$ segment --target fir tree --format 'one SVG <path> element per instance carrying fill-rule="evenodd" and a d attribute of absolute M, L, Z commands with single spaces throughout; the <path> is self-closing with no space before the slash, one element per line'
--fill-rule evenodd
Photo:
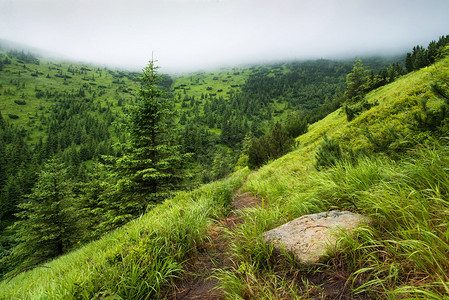
<path fill-rule="evenodd" d="M 251 143 L 248 148 L 248 166 L 250 169 L 254 169 L 259 167 L 266 163 L 268 161 L 269 157 L 269 152 L 267 149 L 267 143 L 265 137 L 262 137 L 258 139 L 253 139 Z"/>
<path fill-rule="evenodd" d="M 270 150 L 268 155 L 270 159 L 275 159 L 289 152 L 292 148 L 294 144 L 294 139 L 283 127 L 278 121 L 272 128 L 270 133 L 267 137 L 268 146 Z"/>
<path fill-rule="evenodd" d="M 295 138 L 304 133 L 307 132 L 308 126 L 307 120 L 306 117 L 297 112 L 293 112 L 295 113 L 289 113 L 284 123 L 285 130 L 288 132 L 289 136 Z"/>
<path fill-rule="evenodd" d="M 73 235 L 75 231 L 76 217 L 72 209 L 72 205 L 73 193 L 67 177 L 67 170 L 64 165 L 56 160 L 50 160 L 44 167 L 40 174 L 37 182 L 30 195 L 28 195 L 28 201 L 19 205 L 19 209 L 23 210 L 16 215 L 21 219 L 15 223 L 13 227 L 15 230 L 15 238 L 18 244 L 13 251 L 13 258 L 23 262 L 23 265 L 31 265 L 42 262 L 62 254 L 69 249 L 73 241 Z"/>
<path fill-rule="evenodd" d="M 168 98 L 163 89 L 158 85 L 163 77 L 157 73 L 157 68 L 153 60 L 143 69 L 141 89 L 137 92 L 140 99 L 138 105 L 131 110 L 126 127 L 129 134 L 129 140 L 125 150 L 125 155 L 116 162 L 121 178 L 118 182 L 118 199 L 114 209 L 117 215 L 119 224 L 144 212 L 148 205 L 160 202 L 181 186 L 186 177 L 182 169 L 188 155 L 180 153 L 180 146 L 174 144 L 173 128 L 173 112 L 171 103 L 172 99 Z"/>
<path fill-rule="evenodd" d="M 352 104 L 357 102 L 361 100 L 369 89 L 369 78 L 368 73 L 370 72 L 363 67 L 361 59 L 355 60 L 355 63 L 352 72 L 348 74 L 346 78 L 347 88 L 345 92 L 345 96 L 347 100 L 347 104 Z"/>
<path fill-rule="evenodd" d="M 405 64 L 406 70 L 408 73 L 412 72 L 414 70 L 413 59 L 412 55 L 411 53 L 407 53 L 405 60 Z"/>
<path fill-rule="evenodd" d="M 323 141 L 320 145 L 315 156 L 316 156 L 316 162 L 315 167 L 320 170 L 333 166 L 339 161 L 343 160 L 343 153 L 342 149 L 340 145 L 337 141 L 333 139 L 329 139 L 325 133 L 323 139 Z"/>

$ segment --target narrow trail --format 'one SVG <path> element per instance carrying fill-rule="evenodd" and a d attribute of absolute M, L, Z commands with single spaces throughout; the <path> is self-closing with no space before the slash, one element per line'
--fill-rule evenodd
<path fill-rule="evenodd" d="M 222 219 L 216 222 L 209 230 L 208 235 L 209 239 L 205 244 L 198 252 L 194 259 L 185 267 L 186 272 L 184 277 L 176 281 L 172 289 L 165 294 L 163 298 L 169 300 L 193 299 L 212 300 L 224 299 L 224 292 L 219 287 L 219 280 L 213 275 L 218 275 L 216 269 L 227 270 L 234 266 L 229 247 L 231 241 L 225 231 L 233 231 L 235 226 L 243 222 L 243 218 L 237 214 L 238 210 L 262 205 L 261 201 L 253 196 L 251 193 L 242 193 L 238 189 L 233 196 L 233 207 L 228 217 Z M 320 288 L 310 292 L 311 299 L 337 299 L 341 300 L 352 299 L 369 299 L 369 297 L 363 294 L 355 297 L 351 295 L 346 283 L 348 276 L 343 267 L 313 274 L 305 275 L 307 279 L 312 285 Z M 299 273 L 295 272 L 287 276 L 292 281 L 300 282 Z"/>
<path fill-rule="evenodd" d="M 234 194 L 233 198 L 234 202 L 231 212 L 228 217 L 221 220 L 209 229 L 209 239 L 204 248 L 200 250 L 195 260 L 186 269 L 186 276 L 179 282 L 175 286 L 171 294 L 167 295 L 166 299 L 170 300 L 191 299 L 224 299 L 223 291 L 218 288 L 219 284 L 218 279 L 213 277 L 216 269 L 225 269 L 230 268 L 233 264 L 232 260 L 229 256 L 229 240 L 224 232 L 224 228 L 231 230 L 238 224 L 242 223 L 242 218 L 235 211 L 246 208 L 258 206 L 261 203 L 250 193 L 242 193 L 238 190 Z"/>

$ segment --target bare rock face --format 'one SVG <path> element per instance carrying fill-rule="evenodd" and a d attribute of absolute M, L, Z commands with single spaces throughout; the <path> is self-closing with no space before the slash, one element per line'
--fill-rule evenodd
<path fill-rule="evenodd" d="M 266 243 L 273 243 L 275 249 L 279 251 L 283 248 L 287 251 L 295 255 L 296 258 L 302 262 L 310 264 L 318 262 L 326 255 L 327 249 L 335 245 L 337 238 L 337 234 L 339 230 L 346 230 L 351 231 L 362 223 L 370 223 L 369 218 L 362 215 L 353 213 L 348 211 L 331 211 L 315 214 L 305 215 L 269 231 L 264 233 L 263 237 Z"/>

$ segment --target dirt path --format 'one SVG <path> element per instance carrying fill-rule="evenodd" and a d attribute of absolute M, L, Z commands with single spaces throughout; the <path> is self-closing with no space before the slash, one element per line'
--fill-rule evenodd
<path fill-rule="evenodd" d="M 257 199 L 250 193 L 242 193 L 238 191 L 233 195 L 234 201 L 233 208 L 229 216 L 221 220 L 209 230 L 209 235 L 210 239 L 202 250 L 198 254 L 195 261 L 187 268 L 186 276 L 181 281 L 177 283 L 172 293 L 165 298 L 169 300 L 190 299 L 224 299 L 223 291 L 217 288 L 219 284 L 218 280 L 212 276 L 215 275 L 215 269 L 226 269 L 232 266 L 233 262 L 229 256 L 228 251 L 229 242 L 226 237 L 223 228 L 231 230 L 238 224 L 242 222 L 242 218 L 235 213 L 236 210 L 260 205 Z"/>
<path fill-rule="evenodd" d="M 242 223 L 242 217 L 235 212 L 245 208 L 260 206 L 261 202 L 250 193 L 242 193 L 238 191 L 233 195 L 234 203 L 233 208 L 228 217 L 221 220 L 214 224 L 209 230 L 208 236 L 209 240 L 204 247 L 200 249 L 196 257 L 189 265 L 185 266 L 186 274 L 183 278 L 177 281 L 171 291 L 168 291 L 164 298 L 168 300 L 193 299 L 215 300 L 224 299 L 224 293 L 219 287 L 219 280 L 213 276 L 216 275 L 216 269 L 227 270 L 233 267 L 233 262 L 230 256 L 228 235 L 223 231 L 228 230 L 232 231 L 236 225 Z M 370 299 L 367 295 L 362 294 L 355 297 L 351 295 L 348 287 L 346 281 L 349 275 L 345 266 L 336 266 L 331 269 L 323 272 L 319 272 L 311 274 L 299 273 L 295 271 L 287 273 L 285 280 L 292 282 L 297 282 L 300 286 L 304 276 L 311 285 L 310 287 L 303 286 L 304 289 L 311 289 L 310 292 L 311 299 L 338 299 L 342 300 L 351 299 Z"/>

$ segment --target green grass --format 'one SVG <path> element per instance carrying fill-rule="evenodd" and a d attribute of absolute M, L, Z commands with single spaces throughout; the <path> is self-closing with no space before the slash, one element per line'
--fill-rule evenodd
<path fill-rule="evenodd" d="M 413 135 L 414 120 L 413 115 L 420 110 L 419 99 L 428 97 L 431 105 L 438 106 L 438 100 L 431 94 L 429 84 L 438 79 L 432 66 L 408 75 L 367 95 L 367 101 L 378 104 L 349 122 L 341 109 L 309 127 L 309 132 L 297 138 L 298 145 L 294 151 L 248 175 L 248 170 L 241 171 L 229 179 L 204 186 L 198 190 L 178 195 L 144 216 L 92 243 L 47 264 L 51 269 L 37 268 L 0 285 L 0 298 L 76 298 L 87 299 L 113 296 L 143 298 L 147 295 L 153 298 L 177 276 L 182 274 L 182 263 L 202 247 L 209 224 L 227 212 L 230 194 L 245 181 L 242 190 L 251 192 L 261 199 L 262 206 L 239 211 L 245 221 L 227 234 L 232 238 L 230 254 L 235 262 L 234 267 L 219 271 L 217 275 L 228 299 L 306 299 L 322 297 L 325 283 L 314 282 L 310 279 L 319 274 L 344 281 L 347 295 L 376 298 L 441 299 L 449 297 L 449 230 L 449 147 L 446 139 L 438 142 L 420 137 L 418 146 Z M 352 235 L 341 233 L 339 248 L 332 250 L 327 263 L 305 267 L 285 253 L 280 255 L 262 242 L 262 233 L 299 216 L 332 209 L 349 210 L 365 214 L 373 219 L 373 223 L 360 228 Z M 347 147 L 374 149 L 365 132 L 381 140 L 390 138 L 391 127 L 401 133 L 401 139 L 410 149 L 397 155 L 372 154 L 367 157 L 360 157 L 357 164 L 342 162 L 336 166 L 319 172 L 315 168 L 315 153 L 325 133 Z M 436 66 L 447 78 L 449 57 Z"/>
<path fill-rule="evenodd" d="M 0 74 L 0 92 L 1 98 L 0 107 L 3 117 L 11 123 L 22 127 L 31 134 L 31 139 L 34 143 L 39 136 L 43 136 L 43 129 L 46 125 L 41 116 L 49 117 L 51 106 L 66 94 L 78 93 L 81 88 L 85 91 L 85 98 L 93 99 L 104 107 L 109 106 L 113 113 L 122 114 L 122 107 L 118 105 L 119 99 L 125 105 L 135 98 L 134 93 L 139 87 L 139 80 L 135 73 L 116 71 L 84 64 L 65 62 L 54 62 L 47 59 L 40 59 L 40 64 L 26 63 L 21 62 L 16 58 L 11 58 L 11 63 L 4 66 Z M 47 91 L 53 95 L 58 94 L 57 96 L 47 96 Z M 10 118 L 9 115 L 14 115 L 19 118 Z M 22 100 L 25 104 L 16 104 Z M 60 78 L 66 75 L 71 78 Z M 40 97 L 40 91 L 44 94 Z"/>
<path fill-rule="evenodd" d="M 297 139 L 298 145 L 296 150 L 250 174 L 243 188 L 261 198 L 263 206 L 241 212 L 245 222 L 228 234 L 234 239 L 231 255 L 235 256 L 236 266 L 230 270 L 222 270 L 222 285 L 230 299 L 260 299 L 303 298 L 320 297 L 323 286 L 309 281 L 313 274 L 322 273 L 332 278 L 336 273 L 345 278 L 347 290 L 352 296 L 361 295 L 377 298 L 388 298 L 441 299 L 449 296 L 449 259 L 449 236 L 447 228 L 449 220 L 449 148 L 446 140 L 439 142 L 419 138 L 426 145 L 416 146 L 416 137 L 412 136 L 414 123 L 413 113 L 420 111 L 419 99 L 426 97 L 437 106 L 439 101 L 430 93 L 430 84 L 436 80 L 435 70 L 448 70 L 449 61 L 447 57 L 438 64 L 407 75 L 392 84 L 371 92 L 366 98 L 371 102 L 377 101 L 378 105 L 363 113 L 351 122 L 347 122 L 345 114 L 339 110 L 311 126 L 308 132 Z M 279 225 L 302 215 L 333 209 L 349 210 L 370 216 L 373 220 L 372 225 L 359 228 L 354 235 L 342 234 L 339 243 L 340 247 L 331 252 L 329 260 L 323 265 L 312 266 L 305 269 L 290 259 L 281 259 L 262 242 L 262 233 Z M 324 133 L 348 147 L 374 149 L 366 135 L 367 130 L 379 139 L 388 138 L 391 126 L 401 133 L 401 137 L 411 148 L 400 155 L 389 156 L 378 154 L 359 158 L 357 165 L 343 162 L 332 168 L 319 172 L 314 167 L 315 153 Z"/>
<path fill-rule="evenodd" d="M 167 287 L 172 279 L 182 274 L 182 265 L 191 255 L 200 250 L 207 238 L 206 231 L 215 219 L 225 214 L 232 199 L 232 192 L 240 186 L 248 173 L 248 169 L 242 170 L 226 180 L 209 184 L 191 192 L 184 192 L 156 207 L 147 214 L 79 249 L 45 264 L 46 268 L 39 267 L 18 275 L 11 280 L 0 283 L 0 299 L 97 299 L 109 296 L 115 299 L 152 299 L 157 298 L 162 288 Z"/>
<path fill-rule="evenodd" d="M 247 68 L 233 68 L 231 69 L 223 69 L 215 71 L 203 72 L 199 72 L 191 74 L 180 75 L 174 77 L 175 80 L 172 92 L 173 92 L 175 96 L 180 95 L 184 98 L 184 96 L 195 97 L 195 99 L 199 100 L 203 94 L 216 94 L 216 97 L 222 97 L 227 98 L 229 93 L 232 91 L 236 92 L 240 90 L 240 86 L 244 84 L 249 75 L 253 72 Z"/>
<path fill-rule="evenodd" d="M 298 297 L 305 295 L 304 285 L 288 278 L 292 268 L 299 272 L 302 282 L 307 282 L 311 273 L 286 260 L 280 262 L 270 248 L 265 245 L 262 239 L 262 233 L 304 214 L 333 209 L 350 210 L 370 216 L 374 221 L 372 226 L 360 227 L 354 235 L 343 235 L 340 239 L 340 250 L 332 253 L 327 265 L 316 265 L 314 271 L 323 272 L 334 269 L 347 274 L 347 284 L 353 295 L 364 294 L 374 298 L 426 298 L 441 299 L 449 295 L 448 261 L 449 237 L 447 227 L 449 220 L 449 158 L 449 146 L 440 145 L 434 148 L 425 148 L 415 155 L 398 162 L 385 157 L 362 158 L 357 165 L 343 163 L 335 167 L 308 177 L 308 183 L 297 184 L 294 191 L 285 189 L 285 176 L 279 175 L 278 182 L 262 181 L 272 189 L 270 193 L 263 193 L 266 206 L 240 212 L 246 221 L 230 234 L 234 240 L 232 252 L 236 260 L 236 266 L 232 271 L 223 269 L 222 284 L 230 298 L 245 298 L 263 299 L 273 292 L 274 287 L 296 291 Z M 253 189 L 254 174 L 245 187 Z M 314 286 L 312 296 L 319 292 L 319 286 Z"/>

